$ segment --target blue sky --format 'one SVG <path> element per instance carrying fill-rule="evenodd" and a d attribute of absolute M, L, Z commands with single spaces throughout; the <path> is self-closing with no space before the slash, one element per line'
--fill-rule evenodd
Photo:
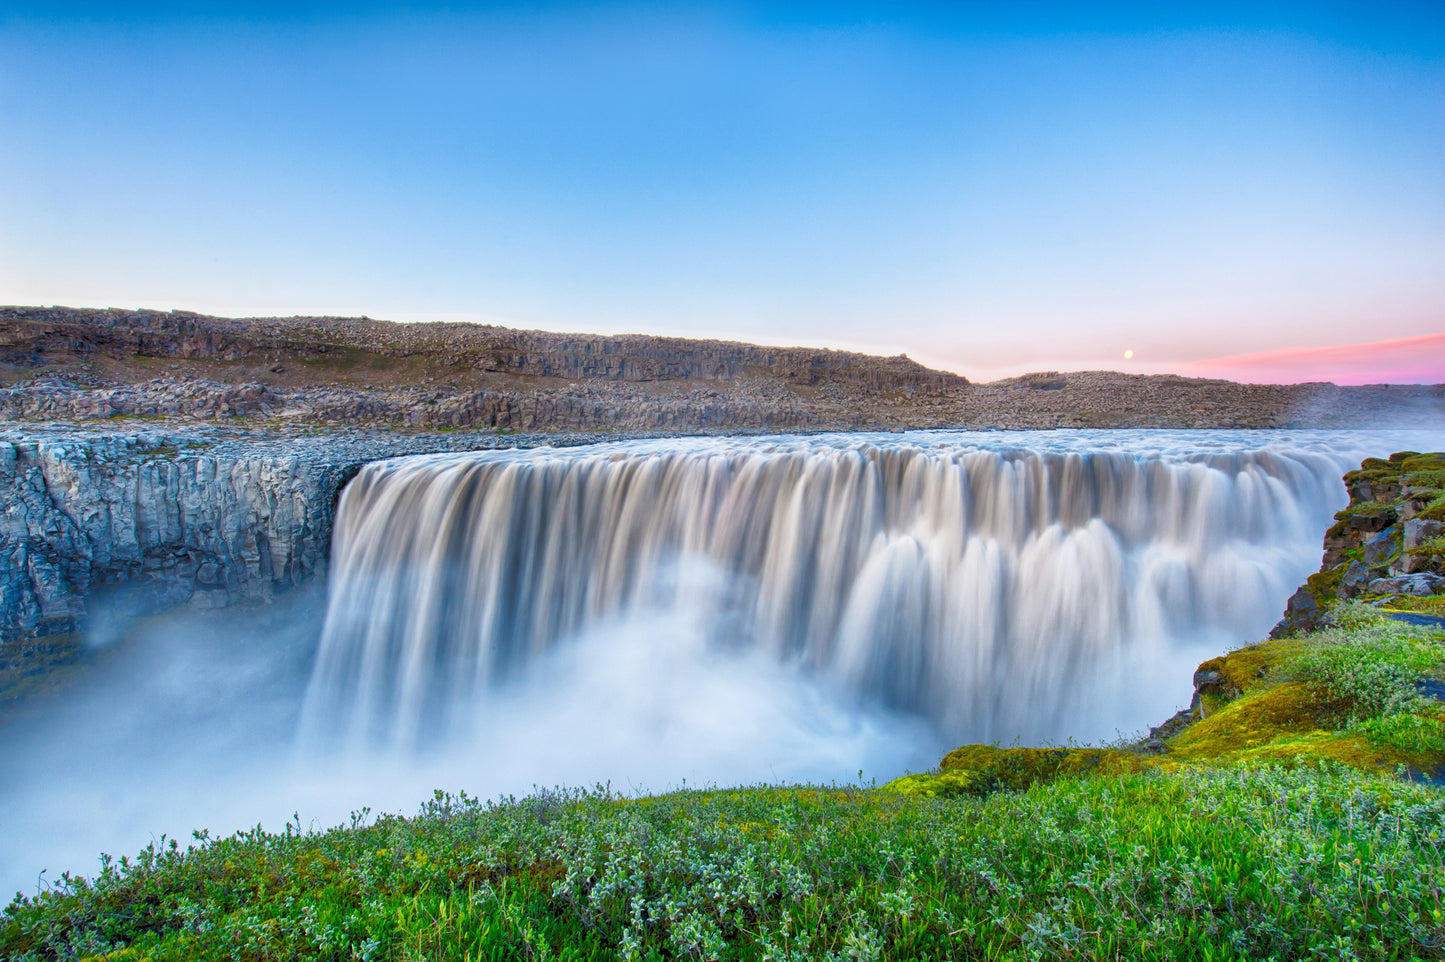
<path fill-rule="evenodd" d="M 1325 368 L 1323 347 L 1403 339 L 1416 363 L 1400 379 L 1445 380 L 1445 311 L 1445 6 L 1438 4 L 831 5 L 349 5 L 10 4 L 0 3 L 0 302 L 193 309 L 222 314 L 364 314 L 401 320 L 466 319 L 556 330 L 664 333 L 899 352 L 982 379 L 1050 367 L 1215 373 L 1213 359 L 1260 355 L 1305 358 L 1299 377 L 1351 377 Z"/>

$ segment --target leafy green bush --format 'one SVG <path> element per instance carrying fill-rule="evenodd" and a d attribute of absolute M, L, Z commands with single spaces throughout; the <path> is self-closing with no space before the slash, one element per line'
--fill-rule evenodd
<path fill-rule="evenodd" d="M 1445 649 L 1434 631 L 1389 620 L 1367 606 L 1355 604 L 1341 607 L 1336 614 L 1337 626 L 1312 636 L 1309 644 L 1282 667 L 1281 675 L 1315 684 L 1341 704 L 1345 729 L 1362 732 L 1373 741 L 1408 753 L 1439 752 L 1445 745 L 1445 735 L 1438 704 L 1419 695 L 1419 684 L 1445 675 Z"/>

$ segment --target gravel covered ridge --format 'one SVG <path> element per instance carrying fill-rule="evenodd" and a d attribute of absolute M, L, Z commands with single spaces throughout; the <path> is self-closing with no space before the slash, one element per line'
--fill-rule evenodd
<path fill-rule="evenodd" d="M 473 323 L 399 324 L 362 317 L 220 318 L 183 312 L 4 307 L 0 309 L 0 419 L 34 422 L 138 417 L 373 427 L 405 431 L 469 429 L 535 432 L 679 432 L 878 430 L 896 428 L 1233 428 L 1336 427 L 1421 423 L 1445 419 L 1445 385 L 1339 387 L 1332 384 L 1248 385 L 1219 380 L 1097 372 L 1043 373 L 984 384 L 924 367 L 902 355 L 888 358 L 838 351 L 638 335 L 612 337 L 521 331 Z"/>

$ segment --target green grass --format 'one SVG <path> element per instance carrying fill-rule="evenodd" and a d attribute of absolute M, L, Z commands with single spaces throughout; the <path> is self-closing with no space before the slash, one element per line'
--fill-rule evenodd
<path fill-rule="evenodd" d="M 786 959 L 1028 959 L 1439 958 L 1445 941 L 1445 796 L 1431 788 L 1340 769 L 1239 768 L 1077 777 L 980 798 L 923 799 L 876 791 L 762 787 L 624 799 L 605 791 L 545 794 L 494 804 L 440 796 L 419 815 L 317 833 L 254 831 L 189 847 L 152 846 L 137 859 L 110 863 L 93 882 L 70 879 L 51 893 L 11 904 L 0 927 L 0 954 L 9 959 L 127 958 Z"/>

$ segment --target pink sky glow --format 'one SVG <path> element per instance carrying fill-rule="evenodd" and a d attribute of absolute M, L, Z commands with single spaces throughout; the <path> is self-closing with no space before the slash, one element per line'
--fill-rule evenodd
<path fill-rule="evenodd" d="M 1194 376 L 1215 377 L 1254 383 L 1293 383 L 1311 381 L 1330 381 L 1343 385 L 1378 383 L 1445 383 L 1445 333 L 1356 344 L 1300 349 L 1287 349 L 1219 357 L 1180 364 L 1179 373 Z"/>

